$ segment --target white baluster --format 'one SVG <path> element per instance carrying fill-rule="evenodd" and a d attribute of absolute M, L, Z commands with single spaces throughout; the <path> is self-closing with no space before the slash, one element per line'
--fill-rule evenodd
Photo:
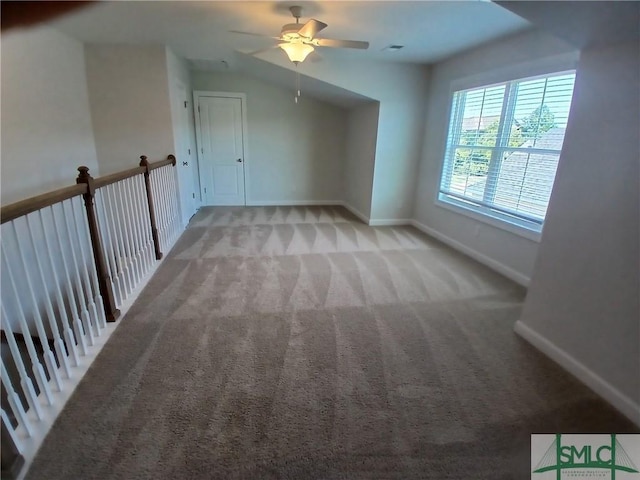
<path fill-rule="evenodd" d="M 181 231 L 181 227 L 182 223 L 181 218 L 181 213 L 179 199 L 179 197 L 177 171 L 175 167 L 172 167 L 173 188 L 172 190 L 173 194 L 174 208 L 174 241 L 178 237 Z"/>
<path fill-rule="evenodd" d="M 130 188 L 131 178 L 128 178 L 119 183 L 122 183 L 123 201 L 127 209 L 126 211 L 129 228 L 131 247 L 133 251 L 133 259 L 138 275 L 138 285 L 144 277 L 144 269 L 142 264 L 140 243 L 139 245 L 137 230 L 138 226 L 137 226 L 134 214 L 134 205 L 132 201 Z"/>
<path fill-rule="evenodd" d="M 77 338 L 82 338 L 81 345 L 81 350 L 84 356 L 87 352 L 86 345 L 94 346 L 94 335 L 91 326 L 91 305 L 95 311 L 90 288 L 86 276 L 86 265 L 84 259 L 82 243 L 78 233 L 76 222 L 75 213 L 72 200 L 69 200 L 71 221 L 67 215 L 66 202 L 63 202 L 63 210 L 68 233 L 71 243 L 71 232 L 75 232 L 75 240 L 78 245 L 78 252 L 74 251 L 72 255 L 76 276 L 76 283 L 80 297 L 81 303 L 81 316 L 82 326 L 74 324 L 74 329 Z M 82 274 L 85 270 L 85 275 Z"/>
<path fill-rule="evenodd" d="M 157 169 L 152 171 L 152 187 L 154 199 L 154 203 L 158 206 L 158 216 L 157 223 L 162 251 L 166 252 L 165 231 L 165 216 L 164 199 L 162 195 L 162 189 L 160 184 L 159 169 Z"/>
<path fill-rule="evenodd" d="M 32 310 L 34 317 L 36 329 L 41 342 L 46 366 L 50 376 L 54 382 L 58 391 L 62 391 L 62 384 L 61 380 L 54 356 L 50 348 L 47 335 L 44 326 L 44 322 L 39 310 L 39 306 L 34 287 L 29 274 L 28 268 L 14 222 L 10 222 L 16 242 L 17 249 L 25 277 L 32 302 Z M 52 328 L 55 321 L 52 308 L 37 251 L 33 239 L 29 222 L 27 217 L 27 230 L 35 255 L 37 267 L 43 281 L 45 302 L 45 306 Z"/>
<path fill-rule="evenodd" d="M 141 237 L 143 245 L 143 256 L 145 264 L 145 273 L 148 273 L 153 263 L 153 259 L 152 255 L 153 251 L 149 218 L 148 209 L 146 215 L 144 210 L 143 195 L 146 193 L 143 175 L 134 176 L 134 192 L 138 223 L 141 230 Z"/>
<path fill-rule="evenodd" d="M 150 173 L 150 183 L 156 218 L 156 226 L 158 238 L 160 248 L 164 253 L 164 245 L 162 237 L 162 210 L 161 199 L 158 194 L 157 181 L 157 170 L 152 170 Z"/>
<path fill-rule="evenodd" d="M 105 195 L 107 200 L 108 211 L 113 232 L 116 240 L 115 245 L 117 248 L 117 262 L 119 273 L 119 278 L 122 285 L 122 289 L 125 294 L 123 296 L 123 300 L 132 292 L 132 281 L 131 274 L 128 268 L 123 246 L 124 242 L 120 224 L 118 220 L 115 201 L 113 199 L 113 193 L 112 185 L 109 185 L 104 188 Z"/>
<path fill-rule="evenodd" d="M 24 447 L 23 446 L 15 431 L 12 427 L 8 417 L 4 410 L 0 410 L 0 414 L 2 421 L 6 426 L 12 441 L 20 453 L 22 452 Z"/>
<path fill-rule="evenodd" d="M 163 241 L 163 250 L 166 254 L 168 250 L 169 240 L 168 230 L 169 220 L 169 212 L 167 199 L 166 194 L 166 188 L 167 188 L 165 180 L 163 173 L 163 167 L 157 170 L 157 197 L 161 199 L 162 219 Z"/>
<path fill-rule="evenodd" d="M 20 384 L 30 408 L 34 411 L 37 419 L 40 420 L 43 418 L 43 413 L 34 388 L 32 379 L 28 375 L 22 357 L 20 350 L 16 342 L 13 332 L 13 328 L 6 314 L 3 303 L 1 306 L 2 312 L 2 323 L 5 333 L 10 351 L 18 371 L 20 378 Z"/>
<path fill-rule="evenodd" d="M 139 274 L 133 250 L 131 243 L 131 239 L 127 216 L 127 211 L 123 196 L 121 182 L 117 182 L 114 186 L 117 193 L 118 206 L 121 213 L 121 223 L 123 228 L 125 249 L 130 270 L 133 278 L 132 289 L 139 283 Z"/>
<path fill-rule="evenodd" d="M 120 306 L 123 300 L 119 282 L 117 280 L 117 267 L 115 262 L 114 247 L 112 242 L 110 229 L 108 224 L 105 204 L 101 188 L 95 191 L 96 210 L 98 215 L 98 223 L 103 241 L 103 248 L 107 263 L 107 267 L 109 271 L 110 281 L 111 288 L 114 294 L 116 306 Z"/>
<path fill-rule="evenodd" d="M 146 183 L 143 177 L 141 180 L 141 202 L 142 214 L 144 219 L 145 227 L 147 231 L 147 240 L 149 247 L 149 252 L 150 264 L 154 265 L 156 261 L 155 250 L 155 245 L 153 239 L 152 230 L 150 222 L 150 216 L 149 209 L 148 200 L 146 192 Z"/>
<path fill-rule="evenodd" d="M 71 356 L 73 365 L 78 367 L 79 361 L 76 340 L 71 329 L 71 325 L 80 323 L 77 310 L 77 304 L 71 282 L 65 251 L 65 246 L 62 242 L 55 211 L 55 207 L 52 207 L 51 209 L 55 235 L 62 259 L 66 292 L 67 299 L 70 307 L 72 318 L 72 324 L 66 323 L 63 328 L 64 335 L 68 350 Z M 67 248 L 72 249 L 71 242 Z"/>
<path fill-rule="evenodd" d="M 8 261 L 4 248 L 0 248 L 5 268 L 3 275 L 8 276 L 14 297 L 17 299 L 16 303 L 17 307 L 18 319 L 25 342 L 32 366 L 32 370 L 40 391 L 40 393 L 44 393 L 46 399 L 49 405 L 53 404 L 53 398 L 44 369 L 38 357 L 22 306 L 19 300 L 21 298 L 17 290 L 13 273 Z"/>
<path fill-rule="evenodd" d="M 143 195 L 145 192 L 144 176 L 140 175 L 135 178 L 135 184 L 134 188 L 137 216 L 141 231 L 141 237 L 143 244 L 143 256 L 145 260 L 146 272 L 147 274 L 153 265 L 152 252 L 152 244 L 148 211 L 145 216 L 143 200 Z"/>
<path fill-rule="evenodd" d="M 128 208 L 128 217 L 131 228 L 132 238 L 132 245 L 135 251 L 135 260 L 138 268 L 140 281 L 144 276 L 145 270 L 142 255 L 142 244 L 140 236 L 140 227 L 137 220 L 136 209 L 135 204 L 133 200 L 132 187 L 133 178 L 128 178 L 123 181 L 123 190 L 125 194 L 124 200 L 126 201 Z"/>
<path fill-rule="evenodd" d="M 167 214 L 166 223 L 167 251 L 170 249 L 172 236 L 172 214 L 171 191 L 171 186 L 169 181 L 168 170 L 169 167 L 164 166 L 160 169 L 163 185 L 162 193 L 165 199 L 166 207 Z"/>
<path fill-rule="evenodd" d="M 88 247 L 90 251 L 85 254 L 84 247 L 81 252 L 88 270 L 87 273 L 93 287 L 93 299 L 96 311 L 95 332 L 96 336 L 100 335 L 101 329 L 106 327 L 106 320 L 105 311 L 97 277 L 97 272 L 93 253 L 88 224 L 85 220 L 85 214 L 81 206 L 80 219 L 77 224 L 82 226 L 77 232 L 83 231 L 81 237 L 84 242 L 83 245 Z"/>
<path fill-rule="evenodd" d="M 132 194 L 134 206 L 135 217 L 135 221 L 138 226 L 141 249 L 141 253 L 144 269 L 145 277 L 150 269 L 152 264 L 151 263 L 149 253 L 149 247 L 146 224 L 149 222 L 144 219 L 142 214 L 143 212 L 141 208 L 140 198 L 142 183 L 141 184 L 142 175 L 139 175 L 131 179 L 132 185 Z"/>
<path fill-rule="evenodd" d="M 105 225 L 105 229 L 107 233 L 107 237 L 110 244 L 112 261 L 113 274 L 113 278 L 119 297 L 119 304 L 121 304 L 125 299 L 127 295 L 125 287 L 124 273 L 122 269 L 119 254 L 119 247 L 117 234 L 109 213 L 110 205 L 106 187 L 101 190 L 101 197 L 104 209 Z"/>
<path fill-rule="evenodd" d="M 78 264 L 81 278 L 84 288 L 86 303 L 89 314 L 87 318 L 87 323 L 83 323 L 89 346 L 95 345 L 95 338 L 98 334 L 99 313 L 99 309 L 95 302 L 95 294 L 91 282 L 90 265 L 93 265 L 93 259 L 92 255 L 86 253 L 87 243 L 85 243 L 86 238 L 83 234 L 85 231 L 85 210 L 80 197 L 70 199 L 70 205 L 72 222 L 79 253 Z"/>
<path fill-rule="evenodd" d="M 135 250 L 130 239 L 132 238 L 130 224 L 128 220 L 128 211 L 123 189 L 123 181 L 119 181 L 113 185 L 116 196 L 119 214 L 124 236 L 124 241 L 126 256 L 130 271 L 132 274 L 132 291 L 136 287 L 139 282 L 139 275 L 135 255 Z"/>
<path fill-rule="evenodd" d="M 3 385 L 4 385 L 7 397 L 7 400 L 11 409 L 18 420 L 20 425 L 24 427 L 29 437 L 31 437 L 33 433 L 31 423 L 28 419 L 20 398 L 14 389 L 5 367 L 3 363 L 0 363 L 0 377 Z"/>
<path fill-rule="evenodd" d="M 69 321 L 67 313 L 60 288 L 58 273 L 53 261 L 53 254 L 49 239 L 42 216 L 42 209 L 37 212 L 45 241 L 46 251 L 45 257 L 49 260 L 49 266 L 53 274 L 54 291 L 62 325 L 67 325 Z M 69 361 L 64 343 L 61 336 L 52 306 L 50 300 L 47 303 L 49 311 L 48 312 L 54 343 L 54 347 L 58 356 L 58 360 L 64 371 L 67 378 L 71 378 L 71 373 Z M 47 285 L 41 268 L 39 255 L 30 230 L 29 228 L 32 247 L 34 249 L 36 261 L 38 265 L 44 293 L 47 293 Z M 27 222 L 29 225 L 29 216 L 27 216 Z M 48 301 L 49 295 L 45 294 Z"/>
<path fill-rule="evenodd" d="M 76 236 L 78 242 L 80 254 L 80 263 L 83 281 L 85 288 L 90 321 L 88 327 L 91 334 L 91 342 L 95 342 L 95 337 L 99 335 L 99 328 L 100 316 L 98 307 L 95 302 L 95 298 L 99 295 L 95 281 L 92 286 L 93 279 L 91 273 L 91 269 L 94 263 L 92 254 L 86 253 L 86 248 L 91 249 L 90 242 L 86 233 L 85 210 L 81 202 L 80 197 L 76 199 L 71 199 L 71 206 Z M 103 308 L 102 303 L 99 306 L 102 311 Z"/>
<path fill-rule="evenodd" d="M 67 233 L 73 266 L 72 272 L 78 298 L 78 302 L 75 306 L 80 312 L 80 318 L 78 318 L 77 312 L 74 316 L 73 330 L 82 355 L 87 355 L 87 343 L 83 325 L 89 322 L 89 312 L 86 305 L 86 298 L 82 284 L 80 269 L 76 257 L 76 252 L 73 247 L 73 243 L 71 231 L 72 231 L 65 206 L 67 201 L 60 203 L 63 218 Z"/>
<path fill-rule="evenodd" d="M 177 226 L 176 222 L 177 218 L 177 206 L 175 184 L 175 178 L 174 167 L 168 166 L 166 168 L 166 173 L 168 185 L 167 193 L 168 195 L 171 207 L 171 218 L 170 222 L 171 240 L 171 244 L 173 245 L 177 231 Z"/>

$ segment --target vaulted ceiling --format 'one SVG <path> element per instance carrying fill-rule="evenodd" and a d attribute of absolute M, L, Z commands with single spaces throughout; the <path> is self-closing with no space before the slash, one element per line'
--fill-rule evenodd
<path fill-rule="evenodd" d="M 123 1 L 119 2 L 98 2 L 52 22 L 53 26 L 82 41 L 93 43 L 165 44 L 178 54 L 200 65 L 214 68 L 224 60 L 233 68 L 234 51 L 249 52 L 275 45 L 275 40 L 229 32 L 234 29 L 277 37 L 282 25 L 294 21 L 288 9 L 291 5 L 302 5 L 302 22 L 311 17 L 329 24 L 320 36 L 342 39 L 365 40 L 371 42 L 368 50 L 343 50 L 323 48 L 310 61 L 322 61 L 322 58 L 416 63 L 425 64 L 432 63 L 474 46 L 529 27 L 529 23 L 506 9 L 487 1 L 329 1 L 316 2 L 300 1 L 275 2 L 257 1 L 146 1 L 140 2 Z M 260 55 L 262 59 L 285 54 L 277 48 Z M 391 44 L 403 45 L 404 49 L 397 51 L 384 50 Z"/>
<path fill-rule="evenodd" d="M 489 1 L 485 0 L 357 1 L 239 1 L 219 0 L 195 2 L 176 1 L 124 1 L 96 2 L 53 20 L 50 25 L 83 42 L 108 44 L 165 45 L 190 62 L 195 70 L 240 71 L 286 87 L 291 86 L 290 63 L 280 48 L 270 48 L 278 42 L 269 36 L 278 36 L 283 25 L 294 21 L 289 10 L 292 5 L 302 5 L 302 23 L 312 17 L 329 24 L 319 37 L 370 41 L 369 50 L 319 48 L 305 62 L 324 63 L 326 68 L 340 68 L 348 62 L 394 62 L 427 65 L 490 41 L 533 27 L 545 29 L 579 48 L 638 38 L 638 17 L 640 2 L 601 1 Z M 310 78 L 304 88 L 316 98 L 343 106 L 363 100 L 359 95 Z M 266 35 L 262 37 L 233 33 L 232 29 Z M 385 48 L 392 44 L 404 46 L 401 50 L 391 51 Z"/>

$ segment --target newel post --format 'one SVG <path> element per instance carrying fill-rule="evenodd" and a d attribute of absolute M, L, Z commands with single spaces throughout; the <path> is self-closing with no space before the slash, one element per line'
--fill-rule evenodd
<path fill-rule="evenodd" d="M 154 246 L 156 259 L 158 260 L 162 259 L 163 254 L 160 249 L 160 245 L 157 227 L 150 179 L 150 174 L 149 163 L 146 156 L 141 156 L 140 166 L 145 168 L 144 177 L 147 199 L 152 235 Z"/>
<path fill-rule="evenodd" d="M 96 270 L 99 289 L 102 297 L 107 321 L 113 322 L 120 316 L 120 311 L 116 308 L 115 303 L 114 295 L 111 289 L 111 280 L 105 263 L 105 259 L 94 206 L 94 200 L 95 190 L 93 182 L 93 177 L 88 173 L 89 169 L 85 166 L 78 167 L 79 174 L 77 178 L 77 184 L 87 184 L 87 191 L 83 195 L 89 229 L 91 243 Z"/>

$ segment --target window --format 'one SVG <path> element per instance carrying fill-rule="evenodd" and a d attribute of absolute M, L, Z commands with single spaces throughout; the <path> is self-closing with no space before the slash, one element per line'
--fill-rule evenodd
<path fill-rule="evenodd" d="M 568 119 L 576 72 L 565 72 L 548 76 L 523 79 L 494 85 L 458 91 L 453 94 L 451 115 L 438 200 L 535 231 L 540 231 L 545 217 Z"/>

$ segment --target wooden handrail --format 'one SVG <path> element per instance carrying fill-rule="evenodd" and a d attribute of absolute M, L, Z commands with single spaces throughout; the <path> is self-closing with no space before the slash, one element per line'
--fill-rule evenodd
<path fill-rule="evenodd" d="M 166 160 L 163 160 L 151 163 L 148 164 L 148 169 L 149 171 L 166 166 L 170 165 L 175 166 L 176 164 L 176 158 L 173 154 L 169 154 Z"/>
<path fill-rule="evenodd" d="M 2 224 L 49 206 L 85 193 L 87 188 L 85 184 L 78 184 L 65 187 L 32 197 L 1 207 L 0 214 Z M 147 167 L 140 166 L 93 179 L 94 188 L 97 189 L 117 182 L 136 175 L 142 174 L 167 165 L 176 166 L 176 159 L 174 155 L 169 155 L 167 159 L 158 161 L 153 163 L 149 162 Z"/>
<path fill-rule="evenodd" d="M 58 228 L 60 223 L 56 218 L 56 210 L 49 211 L 52 224 L 47 225 L 40 215 L 37 236 L 44 246 L 33 239 L 29 217 L 25 219 L 31 250 L 35 255 L 34 269 L 38 270 L 44 287 L 44 296 L 53 336 L 49 341 L 32 337 L 25 319 L 20 319 L 22 334 L 9 330 L 0 332 L 0 343 L 8 343 L 14 354 L 15 340 L 25 342 L 34 347 L 28 352 L 39 386 L 47 385 L 44 371 L 39 359 L 44 358 L 51 378 L 60 380 L 53 352 L 55 350 L 60 371 L 68 368 L 68 359 L 77 355 L 76 346 L 81 346 L 81 354 L 86 355 L 86 339 L 98 335 L 102 321 L 114 322 L 121 314 L 116 305 L 116 294 L 120 303 L 125 299 L 124 289 L 134 288 L 151 271 L 152 259 L 149 255 L 149 224 L 151 229 L 156 259 L 161 259 L 162 255 L 156 223 L 150 171 L 167 166 L 176 166 L 176 158 L 170 154 L 166 159 L 150 164 L 143 155 L 139 166 L 94 179 L 86 166 L 79 167 L 75 185 L 68 186 L 0 207 L 1 225 L 70 199 L 83 198 L 86 216 L 78 222 L 75 204 L 71 208 L 71 223 L 63 204 L 62 215 L 69 241 L 63 245 Z M 18 478 L 25 462 L 16 432 L 14 420 L 25 423 L 25 429 L 29 429 L 22 405 L 14 411 L 15 419 L 8 418 L 3 410 L 0 428 L 0 476 L 7 479 Z M 82 318 L 81 323 L 76 311 L 70 320 L 64 312 L 65 300 L 62 296 L 59 284 L 47 285 L 40 261 L 39 249 L 49 261 L 55 282 L 60 282 L 57 259 L 63 262 L 68 289 L 65 295 L 71 306 L 77 300 Z M 140 181 L 128 182 L 115 192 L 115 201 L 107 189 L 98 210 L 95 204 L 95 194 L 98 189 L 143 174 L 149 217 L 145 215 Z M 30 408 L 39 404 L 31 380 L 21 386 Z M 36 313 L 40 307 L 32 288 L 30 271 L 24 271 Z M 13 227 L 23 270 L 28 270 L 20 245 L 23 240 Z M 166 195 L 175 194 L 175 190 L 160 182 L 157 186 L 161 199 Z M 172 241 L 177 233 L 178 210 L 174 207 L 173 214 Z M 72 256 L 75 271 L 70 275 L 67 269 L 66 250 Z M 52 301 L 48 296 L 55 293 L 57 306 L 61 309 L 59 319 L 53 310 Z M 86 228 L 94 263 L 86 255 Z M 39 314 L 35 314 L 33 320 L 41 334 L 43 325 Z M 11 280 L 13 292 L 21 300 L 23 293 Z M 55 235 L 59 249 L 51 249 L 50 235 Z M 66 329 L 63 340 L 58 327 L 58 318 Z M 75 278 L 78 289 L 74 291 L 71 285 L 71 275 Z M 96 311 L 100 303 L 104 311 L 104 316 Z M 128 262 L 134 273 L 127 269 L 123 262 Z M 7 261 L 8 273 L 14 268 Z M 98 225 L 99 213 L 104 224 Z"/>
<path fill-rule="evenodd" d="M 20 217 L 57 203 L 87 192 L 87 188 L 85 184 L 76 184 L 31 197 L 2 207 L 0 210 L 1 223 L 5 223 Z M 150 161 L 146 167 L 139 166 L 93 179 L 93 185 L 96 189 L 101 188 L 124 179 L 145 173 L 169 165 L 176 166 L 176 157 L 169 155 L 165 160 L 161 160 L 151 163 Z"/>
<path fill-rule="evenodd" d="M 65 187 L 4 206 L 0 208 L 1 224 L 5 223 L 41 209 L 80 195 L 84 200 L 91 243 L 98 281 L 98 285 L 103 301 L 107 321 L 115 321 L 120 313 L 115 304 L 114 294 L 110 286 L 111 280 L 106 264 L 94 203 L 95 191 L 100 188 L 137 175 L 144 175 L 150 222 L 156 259 L 162 259 L 154 209 L 154 205 L 150 181 L 150 171 L 170 165 L 175 167 L 176 159 L 174 155 L 169 155 L 165 160 L 150 163 L 145 156 L 140 157 L 141 161 L 139 166 L 94 179 L 89 173 L 88 167 L 82 166 L 78 168 L 79 174 L 76 180 L 76 185 Z"/>
<path fill-rule="evenodd" d="M 143 174 L 146 172 L 169 165 L 176 166 L 176 161 L 175 156 L 169 155 L 167 159 L 151 163 L 148 163 L 148 167 L 144 167 L 140 166 L 129 169 L 104 176 L 93 178 L 93 184 L 96 189 L 100 188 L 137 175 Z"/>
<path fill-rule="evenodd" d="M 93 181 L 94 187 L 97 189 L 117 182 L 137 175 L 145 173 L 145 169 L 140 167 L 135 167 L 130 169 L 118 172 L 108 175 L 94 178 Z"/>
<path fill-rule="evenodd" d="M 85 193 L 87 190 L 87 186 L 83 184 L 78 184 L 71 186 L 62 188 L 36 196 L 10 204 L 6 206 L 2 206 L 0 210 L 1 222 L 3 224 L 10 221 L 38 210 Z"/>

